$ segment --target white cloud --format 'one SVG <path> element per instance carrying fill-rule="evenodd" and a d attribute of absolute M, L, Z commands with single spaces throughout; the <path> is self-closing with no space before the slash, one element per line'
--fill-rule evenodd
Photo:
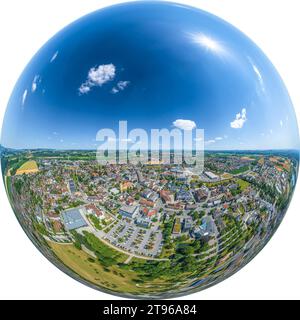
<path fill-rule="evenodd" d="M 111 91 L 111 93 L 115 94 L 119 92 L 124 90 L 130 83 L 130 81 L 119 81 L 116 86 L 113 87 Z"/>
<path fill-rule="evenodd" d="M 215 143 L 216 141 L 212 139 L 212 140 L 205 141 L 205 145 L 206 143 L 207 145 Z"/>
<path fill-rule="evenodd" d="M 112 94 L 115 94 L 119 92 L 119 90 L 115 87 L 113 87 L 111 91 Z"/>
<path fill-rule="evenodd" d="M 216 137 L 215 140 L 219 140 L 217 141 L 223 140 L 223 137 Z"/>
<path fill-rule="evenodd" d="M 59 53 L 59 51 L 56 51 L 52 57 L 50 61 L 51 64 L 54 60 L 56 60 L 57 57 Z"/>
<path fill-rule="evenodd" d="M 241 112 L 241 113 L 236 114 L 235 120 L 233 120 L 230 124 L 231 128 L 237 129 L 241 129 L 246 121 L 247 121 L 246 113 L 246 109 L 244 107 Z"/>
<path fill-rule="evenodd" d="M 87 94 L 91 89 L 91 88 L 96 86 L 100 87 L 106 83 L 113 80 L 115 76 L 116 72 L 116 67 L 112 64 L 108 64 L 104 65 L 99 65 L 101 66 L 91 68 L 88 73 L 87 79 L 79 88 L 79 93 L 82 94 Z"/>
<path fill-rule="evenodd" d="M 41 83 L 41 77 L 39 75 L 35 75 L 34 79 L 33 80 L 31 90 L 33 94 L 37 89 L 39 83 Z"/>
<path fill-rule="evenodd" d="M 283 122 L 284 121 L 280 120 L 280 126 L 283 127 Z"/>
<path fill-rule="evenodd" d="M 91 89 L 89 85 L 87 84 L 82 84 L 79 89 L 80 94 L 84 94 L 88 93 Z"/>
<path fill-rule="evenodd" d="M 124 90 L 130 83 L 130 81 L 119 81 L 117 85 L 120 90 Z"/>
<path fill-rule="evenodd" d="M 271 128 L 270 130 L 270 134 L 272 135 L 273 134 L 273 130 Z"/>
<path fill-rule="evenodd" d="M 27 89 L 26 89 L 23 94 L 22 97 L 22 106 L 24 106 L 24 104 L 25 104 L 28 92 Z"/>
<path fill-rule="evenodd" d="M 191 120 L 178 119 L 173 122 L 173 124 L 174 126 L 182 130 L 185 130 L 190 131 L 196 128 L 196 124 L 195 122 Z"/>

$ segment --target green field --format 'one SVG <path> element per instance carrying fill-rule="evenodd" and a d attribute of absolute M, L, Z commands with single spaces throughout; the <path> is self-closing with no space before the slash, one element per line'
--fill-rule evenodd
<path fill-rule="evenodd" d="M 237 179 L 237 182 L 243 192 L 249 185 L 250 185 L 250 183 L 246 181 L 241 179 Z"/>
<path fill-rule="evenodd" d="M 241 167 L 241 168 L 230 171 L 231 174 L 240 174 L 245 172 L 249 170 L 249 166 L 245 166 Z"/>

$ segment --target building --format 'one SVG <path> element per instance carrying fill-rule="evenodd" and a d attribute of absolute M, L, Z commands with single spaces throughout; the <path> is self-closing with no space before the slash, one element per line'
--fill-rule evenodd
<path fill-rule="evenodd" d="M 160 196 L 164 203 L 170 203 L 174 202 L 174 197 L 173 195 L 170 191 L 166 190 L 161 190 L 160 192 Z"/>
<path fill-rule="evenodd" d="M 173 232 L 172 230 L 173 235 L 179 235 L 181 231 L 181 221 L 179 217 L 176 217 L 174 223 L 173 228 Z"/>
<path fill-rule="evenodd" d="M 219 177 L 213 173 L 209 171 L 205 171 L 204 174 L 211 180 L 218 180 Z"/>
<path fill-rule="evenodd" d="M 184 219 L 183 230 L 183 232 L 187 232 L 191 229 L 192 225 L 192 218 L 190 217 L 188 217 Z"/>
<path fill-rule="evenodd" d="M 133 219 L 138 215 L 139 211 L 139 207 L 138 206 L 134 206 L 124 205 L 119 209 L 119 214 L 123 216 L 124 217 Z"/>
<path fill-rule="evenodd" d="M 202 219 L 202 224 L 200 226 L 200 230 L 202 231 L 202 235 L 205 236 L 209 236 L 214 235 L 216 231 L 216 227 L 214 222 L 212 218 L 208 216 L 207 216 Z"/>
<path fill-rule="evenodd" d="M 152 207 L 154 207 L 154 202 L 150 200 L 142 199 L 141 199 L 139 203 L 142 205 Z"/>
<path fill-rule="evenodd" d="M 83 217 L 82 216 L 79 209 L 71 209 L 64 211 L 61 215 L 62 221 L 64 225 L 66 230 L 70 231 L 71 230 L 78 229 L 78 228 L 87 226 L 87 224 Z"/>
<path fill-rule="evenodd" d="M 120 184 L 120 188 L 121 192 L 124 192 L 128 190 L 133 188 L 133 183 L 129 181 L 125 181 L 121 183 Z"/>
<path fill-rule="evenodd" d="M 117 188 L 113 188 L 109 191 L 114 195 L 115 195 L 119 194 L 119 190 Z"/>
<path fill-rule="evenodd" d="M 149 210 L 148 214 L 147 214 L 149 218 L 155 216 L 157 214 L 157 210 L 155 209 L 151 209 L 153 210 Z"/>
<path fill-rule="evenodd" d="M 135 222 L 137 226 L 145 228 L 148 228 L 149 227 L 151 222 L 150 218 L 146 217 L 141 217 L 137 218 Z"/>
<path fill-rule="evenodd" d="M 206 192 L 202 189 L 200 189 L 196 191 L 195 190 L 194 195 L 196 202 L 198 202 L 198 203 L 206 201 L 208 195 L 207 192 Z"/>
<path fill-rule="evenodd" d="M 185 206 L 185 210 L 193 210 L 197 209 L 197 205 L 195 204 L 186 204 Z"/>
<path fill-rule="evenodd" d="M 203 239 L 206 241 L 208 241 L 211 236 L 213 236 L 217 234 L 217 228 L 212 218 L 208 216 L 207 216 L 203 218 L 202 221 L 201 225 L 194 228 L 193 232 L 193 236 L 197 239 Z"/>
<path fill-rule="evenodd" d="M 193 202 L 193 198 L 190 192 L 186 190 L 182 189 L 180 190 L 176 193 L 176 200 L 179 201 L 189 202 Z"/>
<path fill-rule="evenodd" d="M 69 189 L 71 193 L 75 193 L 76 191 L 76 189 L 75 184 L 73 180 L 69 180 L 68 185 L 69 183 Z"/>
<path fill-rule="evenodd" d="M 97 216 L 98 218 L 103 217 L 103 212 L 97 207 L 93 204 L 90 204 L 85 206 L 87 213 L 90 214 Z"/>

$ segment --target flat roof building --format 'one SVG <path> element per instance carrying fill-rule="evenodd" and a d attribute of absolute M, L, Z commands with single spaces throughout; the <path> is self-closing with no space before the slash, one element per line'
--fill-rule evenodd
<path fill-rule="evenodd" d="M 120 214 L 124 217 L 130 218 L 133 219 L 136 217 L 139 211 L 139 207 L 137 206 L 123 205 L 119 210 L 119 214 Z"/>
<path fill-rule="evenodd" d="M 218 180 L 219 177 L 213 173 L 209 171 L 204 172 L 204 174 L 211 180 Z"/>
<path fill-rule="evenodd" d="M 184 219 L 183 230 L 183 232 L 187 232 L 191 229 L 192 225 L 192 218 L 190 217 L 188 217 Z"/>
<path fill-rule="evenodd" d="M 69 189 L 71 193 L 75 193 L 76 192 L 76 188 L 75 184 L 73 180 L 69 180 Z"/>
<path fill-rule="evenodd" d="M 70 209 L 63 212 L 62 211 L 61 217 L 65 227 L 68 231 L 76 229 L 87 226 L 87 224 L 80 212 L 79 209 Z"/>

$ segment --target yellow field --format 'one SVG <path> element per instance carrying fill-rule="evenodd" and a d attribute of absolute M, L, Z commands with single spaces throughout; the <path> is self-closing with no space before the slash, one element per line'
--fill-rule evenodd
<path fill-rule="evenodd" d="M 20 175 L 25 174 L 35 173 L 39 171 L 38 168 L 36 161 L 32 160 L 25 162 L 18 170 L 17 169 L 16 175 Z"/>
<path fill-rule="evenodd" d="M 223 173 L 221 176 L 222 179 L 230 179 L 234 176 L 231 174 L 227 173 Z"/>

